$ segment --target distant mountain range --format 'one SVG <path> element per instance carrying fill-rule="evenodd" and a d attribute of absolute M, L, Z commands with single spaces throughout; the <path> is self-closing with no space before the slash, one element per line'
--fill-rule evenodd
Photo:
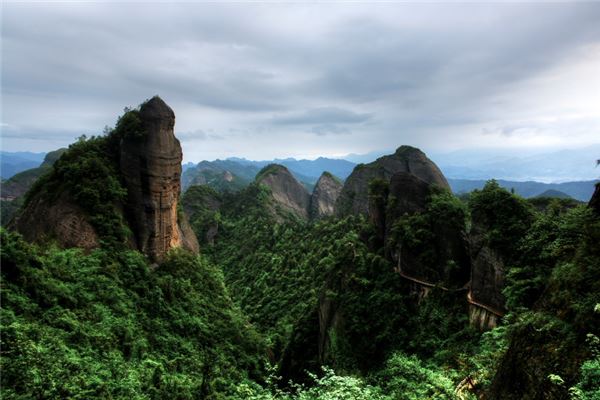
<path fill-rule="evenodd" d="M 226 160 L 204 161 L 193 167 L 188 167 L 183 174 L 182 183 L 184 189 L 193 184 L 207 184 L 218 190 L 228 189 L 237 190 L 249 184 L 263 167 L 271 163 L 277 163 L 286 166 L 294 176 L 310 190 L 322 172 L 327 171 L 331 172 L 340 179 L 345 180 L 356 164 L 343 160 L 320 158 L 316 160 L 298 160 L 292 159 L 265 161 L 252 161 L 236 158 L 231 158 Z M 591 198 L 596 180 L 578 181 L 559 183 L 547 183 L 531 181 L 522 182 L 498 179 L 498 183 L 508 190 L 514 189 L 517 194 L 527 198 L 538 196 L 547 191 L 559 191 L 575 199 L 582 201 L 587 201 Z M 481 179 L 473 180 L 448 178 L 448 182 L 455 193 L 459 194 L 482 188 L 488 179 Z M 221 177 L 225 177 L 226 172 L 230 172 L 229 182 L 225 182 Z M 333 168 L 337 173 L 332 172 Z"/>
<path fill-rule="evenodd" d="M 483 187 L 486 181 L 493 177 L 497 179 L 500 185 L 525 197 L 535 197 L 548 190 L 556 190 L 581 201 L 588 201 L 593 192 L 594 183 L 598 181 L 600 169 L 595 167 L 595 160 L 600 158 L 600 145 L 592 145 L 585 148 L 565 150 L 547 153 L 517 152 L 505 154 L 489 150 L 463 150 L 451 153 L 431 155 L 431 159 L 440 167 L 455 193 L 463 193 Z M 321 157 L 314 160 L 297 160 L 292 158 L 256 161 L 233 157 L 224 160 L 204 161 L 196 164 L 189 162 L 183 165 L 182 185 L 184 189 L 194 184 L 208 184 L 218 190 L 238 190 L 252 181 L 257 173 L 266 165 L 273 163 L 284 165 L 310 191 L 323 171 L 328 171 L 342 180 L 346 179 L 358 162 L 368 162 L 387 152 L 381 151 L 362 155 L 352 154 L 343 159 Z M 2 178 L 7 179 L 19 172 L 40 166 L 46 153 L 17 152 L 19 153 L 0 152 L 2 164 Z"/>
<path fill-rule="evenodd" d="M 578 200 L 588 202 L 594 191 L 594 185 L 598 180 L 568 182 L 562 183 L 550 183 L 550 184 L 532 181 L 521 182 L 502 180 L 497 180 L 498 184 L 508 190 L 514 189 L 514 192 L 525 198 L 539 197 L 544 194 L 549 197 L 559 197 L 556 192 L 560 192 Z M 473 190 L 483 188 L 487 180 L 478 180 L 456 179 L 448 178 L 448 181 L 454 193 L 458 194 L 467 193 Z"/>
<path fill-rule="evenodd" d="M 252 165 L 261 168 L 269 164 L 279 164 L 284 166 L 293 173 L 305 177 L 300 181 L 304 180 L 314 184 L 323 172 L 327 171 L 341 179 L 345 179 L 352 171 L 356 165 L 356 163 L 343 159 L 336 159 L 321 157 L 314 160 L 297 160 L 293 158 L 279 159 L 260 161 L 252 161 L 242 158 L 237 158 L 233 157 L 226 160 L 238 162 L 243 165 Z"/>
<path fill-rule="evenodd" d="M 585 147 L 555 151 L 540 151 L 524 149 L 512 149 L 508 150 L 494 149 L 467 149 L 446 153 L 426 152 L 429 158 L 436 163 L 448 178 L 478 180 L 494 178 L 509 181 L 532 181 L 548 183 L 595 180 L 600 177 L 600 167 L 596 167 L 596 160 L 600 159 L 600 144 L 596 144 Z M 393 148 L 364 154 L 349 154 L 340 158 L 357 163 L 368 163 L 385 154 L 393 153 Z"/>
<path fill-rule="evenodd" d="M 576 149 L 568 149 L 552 152 L 536 153 L 529 151 L 517 151 L 503 152 L 492 150 L 463 150 L 445 154 L 430 154 L 430 158 L 439 166 L 448 178 L 477 180 L 493 178 L 511 181 L 532 181 L 550 183 L 595 180 L 600 177 L 600 167 L 596 167 L 596 160 L 600 158 L 600 144 Z"/>
<path fill-rule="evenodd" d="M 315 160 L 297 160 L 292 158 L 258 161 L 253 161 L 242 158 L 229 158 L 225 160 L 203 161 L 194 166 L 186 165 L 182 178 L 182 185 L 184 190 L 194 184 L 207 184 L 217 190 L 238 190 L 253 181 L 257 173 L 264 167 L 270 164 L 279 164 L 284 166 L 306 187 L 308 191 L 312 191 L 314 185 L 323 172 L 327 171 L 343 180 L 351 173 L 356 164 L 345 160 L 320 157 Z"/>
<path fill-rule="evenodd" d="M 7 179 L 18 173 L 29 169 L 38 167 L 43 161 L 46 153 L 18 152 L 8 152 L 0 151 L 0 174 L 3 179 Z"/>

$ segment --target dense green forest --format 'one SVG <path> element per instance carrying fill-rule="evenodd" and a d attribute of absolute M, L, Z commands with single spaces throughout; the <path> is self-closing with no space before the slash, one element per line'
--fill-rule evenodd
<path fill-rule="evenodd" d="M 127 194 L 116 172 L 118 161 L 112 148 L 121 137 L 137 133 L 137 111 L 129 110 L 107 137 L 80 138 L 25 197 L 25 205 L 36 195 L 50 201 L 66 187 L 87 213 L 102 240 L 97 250 L 63 249 L 51 240 L 41 244 L 28 243 L 14 231 L 2 229 L 1 385 L 3 398 L 266 399 L 600 399 L 600 216 L 590 207 L 564 199 L 526 200 L 509 192 L 493 181 L 459 199 L 444 189 L 432 187 L 421 210 L 396 215 L 397 201 L 385 180 L 371 181 L 369 202 L 386 220 L 356 214 L 309 221 L 285 212 L 274 203 L 269 187 L 254 182 L 237 192 L 218 191 L 206 186 L 193 186 L 183 195 L 178 219 L 186 212 L 201 244 L 201 255 L 174 248 L 160 263 L 153 262 L 129 245 L 130 235 L 120 205 Z M 507 312 L 494 329 L 480 329 L 470 322 L 464 282 L 469 272 L 452 239 L 485 226 L 484 241 L 505 260 L 506 282 L 503 292 Z M 400 274 L 393 254 L 399 247 L 425 275 L 439 282 L 426 289 Z"/>

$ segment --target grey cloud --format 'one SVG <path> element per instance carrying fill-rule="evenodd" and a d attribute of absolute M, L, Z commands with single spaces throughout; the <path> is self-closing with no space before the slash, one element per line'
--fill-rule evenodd
<path fill-rule="evenodd" d="M 180 140 L 185 141 L 200 140 L 198 141 L 215 140 L 225 140 L 225 137 L 223 135 L 207 132 L 203 130 L 197 130 L 193 131 L 179 131 L 175 132 L 176 135 Z"/>
<path fill-rule="evenodd" d="M 523 120 L 533 121 L 532 130 L 543 113 L 552 114 L 546 103 L 555 99 L 536 99 L 534 91 L 519 90 L 557 66 L 583 61 L 582 49 L 600 45 L 600 3 L 511 4 L 403 3 L 343 6 L 339 4 L 149 3 L 117 3 L 107 3 L 4 4 L 2 16 L 2 64 L 3 124 L 28 127 L 28 132 L 2 129 L 2 134 L 16 146 L 19 137 L 41 137 L 44 130 L 58 138 L 71 131 L 97 132 L 114 122 L 123 105 L 134 106 L 156 93 L 165 98 L 177 113 L 178 128 L 185 140 L 202 140 L 207 155 L 222 148 L 249 153 L 228 155 L 256 157 L 268 147 L 253 145 L 258 135 L 265 143 L 298 134 L 298 126 L 309 138 L 294 144 L 303 153 L 356 152 L 396 147 L 403 142 L 420 140 L 423 145 L 441 143 L 430 128 L 448 131 L 443 138 L 455 138 L 456 145 L 475 145 L 494 136 L 518 138 L 522 130 L 511 128 Z M 230 134 L 221 141 L 198 128 L 213 126 L 216 132 L 239 131 L 232 146 Z M 589 92 L 600 91 L 592 73 L 579 78 L 590 82 Z M 342 144 L 331 137 L 351 133 Z M 590 114 L 574 106 L 571 113 Z M 560 126 L 568 131 L 569 121 Z M 545 126 L 544 134 L 555 131 Z"/>
<path fill-rule="evenodd" d="M 351 130 L 346 127 L 341 126 L 333 124 L 325 124 L 321 125 L 313 126 L 310 131 L 315 134 L 319 136 L 336 135 L 344 135 L 351 134 Z"/>
<path fill-rule="evenodd" d="M 356 124 L 365 122 L 371 119 L 373 115 L 366 113 L 357 113 L 351 110 L 348 110 L 336 107 L 320 107 L 311 109 L 298 113 L 291 113 L 286 115 L 274 117 L 271 123 L 282 125 L 291 125 L 318 124 L 329 125 L 338 123 L 351 124 Z"/>
<path fill-rule="evenodd" d="M 90 136 L 99 135 L 103 133 L 100 131 L 76 130 L 68 129 L 70 130 L 63 130 L 50 128 L 46 129 L 41 129 L 37 127 L 18 127 L 5 124 L 2 127 L 1 135 L 2 139 L 22 139 L 40 141 L 47 141 L 51 140 L 60 141 L 68 143 L 83 135 Z"/>

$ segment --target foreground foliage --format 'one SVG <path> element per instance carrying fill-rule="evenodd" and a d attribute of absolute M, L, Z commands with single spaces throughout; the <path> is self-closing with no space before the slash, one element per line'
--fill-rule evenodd
<path fill-rule="evenodd" d="M 18 235 L 2 230 L 1 386 L 3 398 L 265 399 L 301 400 L 332 399 L 470 399 L 484 396 L 491 399 L 537 398 L 583 400 L 600 399 L 600 220 L 585 205 L 567 207 L 558 201 L 537 209 L 491 182 L 463 203 L 446 191 L 434 191 L 422 213 L 398 216 L 391 228 L 391 240 L 384 244 L 377 227 L 365 218 L 325 219 L 313 224 L 274 213 L 267 187 L 254 184 L 237 193 L 220 193 L 197 187 L 184 196 L 183 206 L 192 216 L 192 224 L 199 236 L 208 237 L 207 226 L 219 227 L 212 247 L 206 239 L 201 257 L 173 250 L 164 263 L 152 268 L 142 254 L 115 245 L 128 234 L 121 235 L 109 209 L 96 209 L 97 227 L 106 226 L 103 247 L 90 253 L 25 243 Z M 509 312 L 499 327 L 483 334 L 470 327 L 464 292 L 431 288 L 425 296 L 395 271 L 389 255 L 399 240 L 412 251 L 431 277 L 441 262 L 449 268 L 461 265 L 432 250 L 439 230 L 467 232 L 474 217 L 485 221 L 489 241 L 506 261 L 507 284 L 504 292 Z M 110 139 L 96 138 L 75 144 L 63 161 L 56 164 L 56 171 L 45 179 L 59 186 L 64 178 L 84 205 L 105 201 L 89 184 L 77 183 L 103 156 Z M 121 188 L 108 164 L 98 177 L 118 199 Z M 136 122 L 134 114 L 124 122 L 123 132 L 135 131 Z M 447 284 L 461 283 L 464 276 L 451 274 Z"/>
<path fill-rule="evenodd" d="M 183 252 L 172 252 L 164 263 L 152 271 L 142 254 L 132 251 L 115 253 L 99 250 L 87 255 L 78 250 L 41 249 L 23 242 L 18 236 L 2 231 L 2 378 L 3 398 L 219 398 L 232 391 L 237 381 L 247 377 L 258 377 L 263 364 L 261 340 L 230 301 L 219 270 L 202 259 Z"/>

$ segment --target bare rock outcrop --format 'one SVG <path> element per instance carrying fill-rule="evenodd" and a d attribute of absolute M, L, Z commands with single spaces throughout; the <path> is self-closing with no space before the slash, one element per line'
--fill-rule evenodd
<path fill-rule="evenodd" d="M 109 136 L 72 146 L 61 156 L 63 150 L 48 154 L 46 161 L 39 169 L 49 173 L 26 201 L 24 207 L 10 227 L 21 233 L 27 240 L 40 242 L 52 240 L 64 247 L 78 247 L 88 250 L 100 246 L 102 242 L 113 240 L 127 242 L 130 247 L 139 249 L 153 261 L 160 262 L 171 247 L 182 247 L 195 252 L 199 251 L 197 240 L 183 212 L 179 206 L 182 148 L 173 133 L 175 118 L 173 111 L 157 96 L 142 105 L 139 110 L 128 111 L 125 125 L 118 125 Z M 124 185 L 128 195 L 119 195 L 123 188 L 106 190 L 101 185 L 118 185 L 119 180 Z M 107 168 L 98 170 L 94 163 L 107 163 Z M 58 165 L 51 165 L 60 157 Z M 83 167 L 77 163 L 84 159 Z M 116 226 L 122 222 L 129 226 Z M 131 231 L 133 238 L 126 233 Z"/>
<path fill-rule="evenodd" d="M 470 289 L 468 295 L 470 323 L 481 330 L 495 328 L 499 320 L 504 315 L 505 307 L 505 298 L 502 292 L 505 286 L 505 267 L 501 256 L 488 245 L 485 233 L 487 229 L 481 221 L 474 220 L 470 236 L 471 274 Z"/>
<path fill-rule="evenodd" d="M 389 182 L 392 176 L 399 172 L 407 172 L 430 184 L 434 184 L 443 188 L 450 189 L 447 181 L 437 166 L 419 149 L 409 146 L 400 146 L 394 154 L 382 157 L 371 163 L 358 165 L 347 179 L 336 203 L 336 214 L 342 216 L 359 213 L 368 214 L 369 181 L 378 178 Z"/>
<path fill-rule="evenodd" d="M 309 213 L 310 195 L 306 189 L 289 171 L 286 167 L 276 164 L 270 164 L 261 170 L 257 175 L 256 179 L 257 183 L 265 185 L 271 190 L 271 194 L 276 206 L 280 208 L 282 211 L 291 213 L 303 219 L 308 219 Z"/>
<path fill-rule="evenodd" d="M 142 105 L 139 112 L 144 134 L 140 137 L 125 137 L 120 144 L 120 169 L 128 194 L 127 212 L 130 218 L 138 249 L 156 261 L 160 261 L 169 249 L 182 246 L 194 252 L 198 252 L 198 243 L 190 229 L 183 229 L 178 220 L 178 204 L 181 186 L 180 180 L 181 174 L 182 151 L 179 141 L 174 135 L 175 115 L 171 108 L 159 97 L 155 97 Z"/>
<path fill-rule="evenodd" d="M 91 224 L 90 224 L 84 211 L 72 201 L 68 193 L 64 192 L 57 199 L 50 201 L 42 196 L 35 196 L 26 206 L 15 220 L 11 223 L 10 228 L 16 229 L 27 241 L 36 242 L 54 241 L 62 247 L 78 247 L 86 250 L 90 250 L 99 246 L 99 238 Z"/>
<path fill-rule="evenodd" d="M 310 200 L 310 217 L 313 219 L 318 219 L 326 216 L 330 216 L 334 214 L 335 204 L 343 186 L 340 180 L 328 172 L 324 172 L 317 181 Z"/>
<path fill-rule="evenodd" d="M 393 220 L 404 214 L 411 214 L 424 211 L 427 203 L 427 199 L 430 194 L 431 184 L 415 175 L 409 172 L 398 172 L 391 177 L 389 187 L 389 201 L 394 203 L 390 207 L 387 217 Z"/>

